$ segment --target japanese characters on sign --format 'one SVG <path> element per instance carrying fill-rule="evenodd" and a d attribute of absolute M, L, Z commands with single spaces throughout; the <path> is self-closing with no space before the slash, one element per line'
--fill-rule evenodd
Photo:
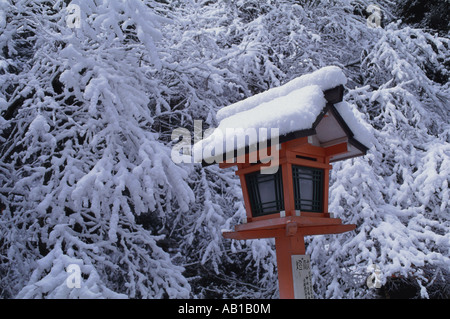
<path fill-rule="evenodd" d="M 294 289 L 294 293 L 295 299 L 314 299 L 314 294 L 312 284 L 312 278 L 310 264 L 310 257 L 307 255 L 291 255 L 292 265 L 293 281 Z"/>

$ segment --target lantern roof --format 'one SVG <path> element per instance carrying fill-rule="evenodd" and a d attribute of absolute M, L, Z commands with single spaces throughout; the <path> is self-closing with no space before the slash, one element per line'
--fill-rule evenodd
<path fill-rule="evenodd" d="M 348 81 L 340 68 L 335 66 L 329 66 L 299 77 L 281 86 L 269 90 L 223 108 L 217 112 L 217 118 L 220 122 L 218 127 L 206 138 L 195 144 L 193 149 L 195 158 L 202 158 L 203 162 L 211 163 L 213 158 L 217 163 L 230 158 L 230 152 L 234 153 L 243 148 L 247 154 L 254 144 L 259 145 L 264 142 L 268 145 L 275 139 L 280 143 L 308 136 L 310 143 L 317 146 L 328 147 L 344 142 L 348 142 L 348 152 L 340 154 L 330 158 L 331 162 L 364 155 L 371 145 L 371 139 L 368 127 L 350 104 L 343 102 L 344 85 Z"/>

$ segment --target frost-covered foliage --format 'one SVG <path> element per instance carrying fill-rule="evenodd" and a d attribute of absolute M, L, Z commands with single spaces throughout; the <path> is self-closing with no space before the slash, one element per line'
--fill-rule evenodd
<path fill-rule="evenodd" d="M 72 297 L 61 278 L 66 274 L 67 263 L 74 259 L 82 266 L 84 286 L 89 288 L 77 297 L 115 297 L 120 293 L 130 297 L 189 297 L 190 286 L 182 273 L 183 269 L 172 262 L 170 255 L 159 246 L 162 236 L 140 224 L 139 217 L 148 213 L 162 218 L 171 204 L 180 213 L 186 213 L 195 196 L 185 180 L 189 173 L 171 161 L 169 148 L 158 140 L 158 134 L 152 130 L 154 110 L 148 107 L 152 96 L 160 92 L 159 82 L 152 75 L 162 68 L 155 43 L 161 37 L 160 24 L 168 22 L 142 1 L 105 1 L 100 4 L 88 1 L 79 1 L 84 20 L 79 29 L 70 29 L 66 27 L 63 2 L 23 2 L 7 6 L 6 16 L 16 22 L 14 34 L 1 44 L 6 58 L 2 61 L 18 71 L 2 74 L 2 84 L 12 104 L 2 106 L 4 121 L 3 127 L 2 162 L 11 176 L 2 175 L 2 202 L 7 205 L 2 217 L 2 279 L 3 294 L 21 297 Z M 26 47 L 29 57 L 26 61 L 18 61 L 22 54 Z"/>
<path fill-rule="evenodd" d="M 354 106 L 355 116 L 363 118 L 373 133 L 373 147 L 367 156 L 337 164 L 332 173 L 330 208 L 348 223 L 357 223 L 357 232 L 335 236 L 318 236 L 307 239 L 312 261 L 316 296 L 322 298 L 373 297 L 376 293 L 365 285 L 370 263 L 380 266 L 385 284 L 394 276 L 414 281 L 421 297 L 448 296 L 450 235 L 449 190 L 449 36 L 413 28 L 395 20 L 396 3 L 388 0 L 378 2 L 383 14 L 382 28 L 368 28 L 366 9 L 372 0 L 293 1 L 289 0 L 211 1 L 94 0 L 70 2 L 81 9 L 80 28 L 69 27 L 67 1 L 0 1 L 0 227 L 0 298 L 138 298 L 223 297 L 268 298 L 278 296 L 275 251 L 271 240 L 241 242 L 224 240 L 219 232 L 238 223 L 244 214 L 239 181 L 232 170 L 173 163 L 171 159 L 171 132 L 179 126 L 193 130 L 195 120 L 203 120 L 204 128 L 217 125 L 216 112 L 221 108 L 328 65 L 338 65 L 348 76 L 346 101 Z M 68 266 L 79 265 L 82 276 L 81 290 L 67 288 Z"/>
<path fill-rule="evenodd" d="M 450 95 L 448 82 L 436 80 L 448 78 L 449 40 L 420 30 L 391 23 L 383 29 L 372 30 L 373 42 L 364 51 L 360 66 L 362 80 L 359 87 L 350 89 L 346 99 L 363 111 L 366 121 L 372 125 L 375 145 L 366 157 L 336 164 L 332 174 L 332 180 L 330 209 L 349 222 L 357 224 L 358 228 L 355 235 L 313 239 L 310 246 L 312 260 L 322 261 L 324 267 L 333 259 L 337 267 L 315 268 L 316 287 L 323 296 L 336 298 L 373 296 L 373 291 L 364 290 L 367 268 L 373 264 L 380 266 L 382 283 L 386 283 L 397 277 L 416 287 L 418 297 L 448 297 L 448 288 L 450 257 L 450 238 L 448 230 L 450 223 L 449 181 L 450 149 L 448 116 L 450 109 Z"/>

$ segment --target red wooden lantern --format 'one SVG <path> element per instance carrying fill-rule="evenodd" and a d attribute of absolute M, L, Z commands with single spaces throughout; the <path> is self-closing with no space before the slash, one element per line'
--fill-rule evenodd
<path fill-rule="evenodd" d="M 294 289 L 292 263 L 292 256 L 305 254 L 304 235 L 336 234 L 354 230 L 356 226 L 343 224 L 341 220 L 328 212 L 329 171 L 332 167 L 330 163 L 365 154 L 368 149 L 363 126 L 354 116 L 347 103 L 343 102 L 345 77 L 338 67 L 328 67 L 296 79 L 283 86 L 265 92 L 225 108 L 217 113 L 221 123 L 211 136 L 196 145 L 198 151 L 208 149 L 208 156 L 203 156 L 203 162 L 209 164 L 213 161 L 219 164 L 222 169 L 237 165 L 236 173 L 240 178 L 246 210 L 246 223 L 235 226 L 235 230 L 222 233 L 225 238 L 241 240 L 246 239 L 275 238 L 280 292 L 280 298 L 295 298 Z"/>

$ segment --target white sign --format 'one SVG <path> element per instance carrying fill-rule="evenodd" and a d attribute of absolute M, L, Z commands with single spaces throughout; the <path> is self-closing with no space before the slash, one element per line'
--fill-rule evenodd
<path fill-rule="evenodd" d="M 293 279 L 294 291 L 294 295 L 295 299 L 314 299 L 314 295 L 313 291 L 311 270 L 310 265 L 310 255 L 291 255 L 292 265 Z"/>

